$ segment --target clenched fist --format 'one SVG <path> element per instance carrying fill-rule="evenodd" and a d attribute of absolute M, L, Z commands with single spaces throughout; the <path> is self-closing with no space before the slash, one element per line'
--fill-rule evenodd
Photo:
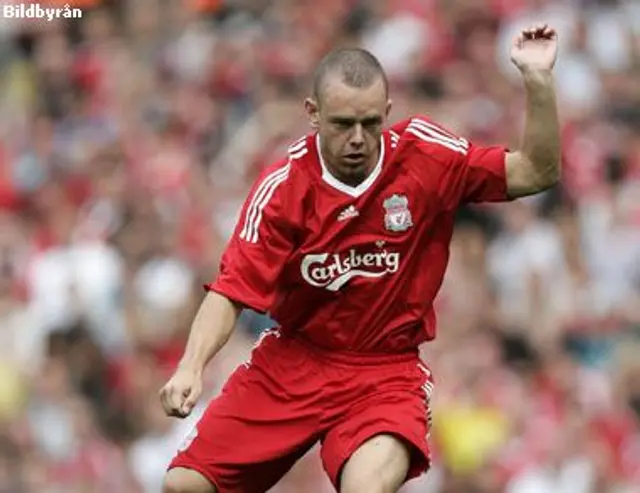
<path fill-rule="evenodd" d="M 538 25 L 522 30 L 514 40 L 511 52 L 511 61 L 523 72 L 551 71 L 556 61 L 558 53 L 558 37 L 556 31 L 545 24 Z"/>
<path fill-rule="evenodd" d="M 190 414 L 198 399 L 202 391 L 202 378 L 200 373 L 187 368 L 178 367 L 175 373 L 160 391 L 159 395 L 165 412 L 169 416 L 184 418 Z"/>

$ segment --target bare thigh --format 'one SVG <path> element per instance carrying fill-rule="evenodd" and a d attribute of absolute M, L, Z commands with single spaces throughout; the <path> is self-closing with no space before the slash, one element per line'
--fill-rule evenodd
<path fill-rule="evenodd" d="M 217 490 L 211 482 L 198 472 L 187 468 L 176 467 L 170 470 L 166 473 L 163 485 L 163 493 L 217 493 Z"/>
<path fill-rule="evenodd" d="M 357 493 L 365 491 L 369 493 L 396 493 L 406 480 L 410 465 L 411 454 L 409 445 L 392 435 L 386 434 L 381 434 L 373 437 L 364 442 L 346 462 L 340 477 L 340 493 Z"/>

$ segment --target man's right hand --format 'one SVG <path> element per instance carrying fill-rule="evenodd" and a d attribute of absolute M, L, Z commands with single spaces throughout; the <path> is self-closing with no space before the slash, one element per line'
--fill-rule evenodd
<path fill-rule="evenodd" d="M 198 399 L 202 391 L 202 378 L 201 373 L 185 367 L 179 367 L 170 379 L 162 388 L 159 393 L 162 404 L 166 414 L 173 417 L 184 418 L 190 414 Z"/>

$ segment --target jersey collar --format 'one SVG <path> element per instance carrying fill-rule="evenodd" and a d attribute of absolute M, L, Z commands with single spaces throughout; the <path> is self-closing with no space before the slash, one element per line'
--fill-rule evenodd
<path fill-rule="evenodd" d="M 320 139 L 319 134 L 316 134 L 316 149 L 322 170 L 322 179 L 333 188 L 353 197 L 357 198 L 364 194 L 372 185 L 380 174 L 382 170 L 382 166 L 384 161 L 385 149 L 385 145 L 384 134 L 380 138 L 380 155 L 375 167 L 366 179 L 357 186 L 353 187 L 342 182 L 332 175 L 325 163 L 321 152 Z"/>

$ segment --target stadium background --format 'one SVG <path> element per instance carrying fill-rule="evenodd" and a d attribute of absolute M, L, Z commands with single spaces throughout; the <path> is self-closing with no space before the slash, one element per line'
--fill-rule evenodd
<path fill-rule="evenodd" d="M 523 121 L 523 91 L 507 56 L 513 32 L 535 20 L 544 20 L 559 30 L 561 49 L 556 74 L 564 137 L 564 185 L 534 199 L 462 210 L 452 247 L 451 263 L 439 300 L 439 339 L 423 350 L 436 373 L 433 473 L 403 489 L 404 493 L 624 493 L 640 492 L 640 83 L 640 2 L 629 0 L 414 0 L 224 1 L 95 0 L 73 3 L 85 9 L 82 20 L 50 22 L 0 19 L 0 492 L 5 493 L 159 493 L 162 471 L 204 407 L 184 422 L 164 418 L 156 395 L 181 353 L 192 315 L 203 294 L 200 285 L 216 274 L 217 262 L 253 176 L 307 129 L 301 105 L 315 61 L 331 47 L 359 44 L 378 54 L 391 78 L 395 118 L 422 111 L 476 142 L 516 145 Z M 236 365 L 247 357 L 257 333 L 269 320 L 247 312 L 229 345 L 208 368 L 203 406 Z M 281 492 L 330 492 L 314 450 L 274 491 Z"/>

